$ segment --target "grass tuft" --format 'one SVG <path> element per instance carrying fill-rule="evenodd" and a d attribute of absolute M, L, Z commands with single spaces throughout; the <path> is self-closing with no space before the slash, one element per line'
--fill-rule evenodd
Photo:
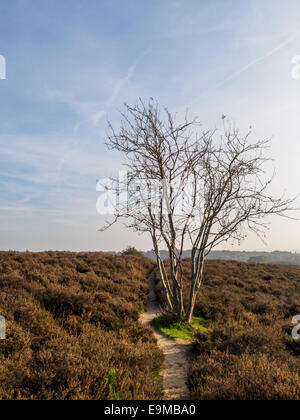
<path fill-rule="evenodd" d="M 192 341 L 195 339 L 194 335 L 196 331 L 205 331 L 209 323 L 210 322 L 202 317 L 193 317 L 193 318 L 191 323 L 183 322 L 177 322 L 173 320 L 170 316 L 166 315 L 161 315 L 153 320 L 152 323 L 155 329 L 163 333 L 169 337 Z"/>

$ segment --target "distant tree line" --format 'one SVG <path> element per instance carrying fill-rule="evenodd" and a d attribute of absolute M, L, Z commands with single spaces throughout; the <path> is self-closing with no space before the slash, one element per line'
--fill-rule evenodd
<path fill-rule="evenodd" d="M 211 251 L 207 258 L 207 259 L 218 260 L 234 260 L 242 262 L 272 263 L 286 263 L 300 265 L 300 253 L 296 253 L 285 251 L 262 252 L 258 251 L 233 251 L 222 250 L 218 251 Z M 149 258 L 155 260 L 156 258 L 154 251 L 147 251 L 143 253 Z M 191 250 L 187 250 L 183 252 L 183 258 L 190 258 L 191 254 Z M 168 259 L 168 251 L 164 250 L 161 253 L 161 259 Z"/>

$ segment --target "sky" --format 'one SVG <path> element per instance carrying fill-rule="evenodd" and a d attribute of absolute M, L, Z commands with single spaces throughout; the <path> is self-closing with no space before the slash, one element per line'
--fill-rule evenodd
<path fill-rule="evenodd" d="M 0 250 L 122 250 L 129 244 L 141 249 L 152 249 L 148 236 L 138 236 L 118 225 L 103 233 L 99 231 L 106 219 L 96 212 L 96 202 L 101 192 L 96 190 L 97 180 L 115 175 L 122 169 L 122 157 L 104 146 L 108 119 L 117 127 L 120 120 L 119 113 L 125 102 L 134 103 L 138 97 L 146 99 L 153 97 L 173 112 L 184 113 L 187 108 L 208 128 L 218 127 L 223 114 L 243 130 L 253 125 L 253 138 L 272 138 L 270 152 L 276 168 L 276 177 L 272 188 L 275 195 L 297 196 L 300 191 L 300 69 L 297 65 L 300 53 L 300 9 L 298 0 L 244 0 L 216 0 L 209 2 L 202 0 L 88 0 L 2 0 L 0 4 L 0 54 L 6 61 L 6 78 L 1 78 L 3 59 L 0 66 Z M 265 245 L 251 234 L 241 246 L 220 248 L 247 250 L 277 250 L 300 251 L 300 221 L 272 218 Z M 300 207 L 299 198 L 294 205 Z"/>

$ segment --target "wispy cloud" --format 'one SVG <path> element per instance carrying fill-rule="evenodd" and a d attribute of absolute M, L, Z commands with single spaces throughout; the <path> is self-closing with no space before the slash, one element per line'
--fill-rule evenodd
<path fill-rule="evenodd" d="M 116 82 L 112 91 L 105 104 L 104 109 L 101 109 L 101 110 L 94 113 L 90 116 L 90 121 L 95 125 L 97 125 L 108 110 L 111 106 L 113 106 L 117 99 L 119 94 L 123 88 L 127 85 L 134 74 L 137 65 L 136 61 L 128 70 L 126 75 L 118 80 Z M 80 125 L 84 122 L 89 121 L 89 120 L 85 120 L 81 122 L 79 122 L 76 126 L 75 131 L 77 131 Z"/>
<path fill-rule="evenodd" d="M 258 64 L 266 60 L 296 40 L 300 35 L 300 31 L 297 31 L 295 34 L 291 35 L 286 38 L 281 42 L 276 45 L 268 51 L 262 56 L 250 61 L 250 62 L 236 71 L 229 75 L 223 80 L 220 83 L 216 84 L 215 88 L 219 88 L 231 81 L 234 80 L 247 71 Z"/>
<path fill-rule="evenodd" d="M 74 138 L 68 146 L 68 148 L 59 161 L 56 167 L 57 173 L 57 177 L 60 178 L 60 173 L 67 159 L 70 150 L 71 150 L 80 143 L 82 139 L 86 134 L 87 130 L 83 131 L 83 134 L 79 131 L 81 127 L 92 124 L 95 128 L 99 124 L 100 120 L 104 117 L 107 112 L 115 103 L 119 95 L 122 90 L 130 81 L 133 76 L 139 62 L 142 58 L 148 51 L 144 51 L 133 63 L 128 69 L 126 75 L 118 79 L 114 84 L 113 90 L 107 99 L 104 106 L 100 111 L 94 112 L 87 118 L 82 119 L 78 121 L 75 125 L 73 130 Z M 86 110 L 89 104 L 83 104 L 80 107 L 79 104 L 76 100 L 75 107 L 78 109 L 82 108 Z M 75 105 L 72 101 L 66 101 L 73 106 Z"/>
<path fill-rule="evenodd" d="M 120 93 L 125 86 L 129 83 L 133 76 L 138 65 L 141 60 L 149 51 L 149 49 L 147 49 L 139 56 L 129 68 L 126 75 L 118 80 L 116 82 L 112 91 L 105 104 L 104 109 L 92 114 L 90 118 L 94 125 L 97 125 L 101 119 L 109 109 L 115 104 Z"/>
<path fill-rule="evenodd" d="M 1 224 L 0 247 L 20 247 L 37 248 L 41 247 L 74 248 L 117 248 L 123 245 L 109 235 L 99 237 L 95 204 L 97 198 L 96 179 L 110 174 L 118 168 L 119 157 L 107 151 L 103 144 L 105 119 L 108 114 L 113 123 L 117 122 L 115 110 L 139 97 L 145 98 L 154 97 L 172 110 L 182 109 L 183 104 L 194 105 L 190 112 L 198 112 L 205 125 L 215 124 L 216 114 L 223 112 L 237 119 L 257 121 L 262 133 L 268 129 L 284 138 L 284 151 L 281 143 L 275 149 L 286 184 L 293 185 L 296 194 L 298 176 L 294 174 L 297 164 L 287 164 L 299 155 L 299 114 L 297 106 L 300 87 L 290 76 L 290 60 L 283 62 L 284 51 L 295 43 L 295 54 L 299 54 L 298 37 L 299 1 L 291 0 L 283 9 L 281 0 L 253 0 L 246 2 L 235 0 L 208 2 L 173 0 L 146 2 L 132 0 L 132 6 L 121 0 L 113 2 L 90 1 L 89 7 L 82 7 L 80 0 L 72 0 L 72 8 L 65 2 L 54 0 L 41 6 L 35 1 L 27 0 L 25 10 L 8 2 L 2 13 L 3 22 L 10 22 L 10 26 L 3 24 L 0 28 L 1 46 L 9 64 L 9 77 L 0 83 L 0 107 L 1 123 L 0 146 L 0 200 Z M 127 245 L 128 235 L 115 228 L 117 233 Z M 271 57 L 274 62 L 274 71 L 270 74 Z M 294 229 L 298 240 L 300 228 Z M 289 104 L 296 104 L 292 111 Z"/>

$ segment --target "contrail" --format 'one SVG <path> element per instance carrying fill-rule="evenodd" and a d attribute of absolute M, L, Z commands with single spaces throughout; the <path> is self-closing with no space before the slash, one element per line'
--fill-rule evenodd
<path fill-rule="evenodd" d="M 253 60 L 243 67 L 236 72 L 230 75 L 221 82 L 214 87 L 217 88 L 221 87 L 231 80 L 233 80 L 246 71 L 252 67 L 270 57 L 295 40 L 300 35 L 300 31 L 298 33 L 294 35 L 289 37 L 284 41 L 279 44 L 266 53 L 265 55 L 254 60 Z"/>

